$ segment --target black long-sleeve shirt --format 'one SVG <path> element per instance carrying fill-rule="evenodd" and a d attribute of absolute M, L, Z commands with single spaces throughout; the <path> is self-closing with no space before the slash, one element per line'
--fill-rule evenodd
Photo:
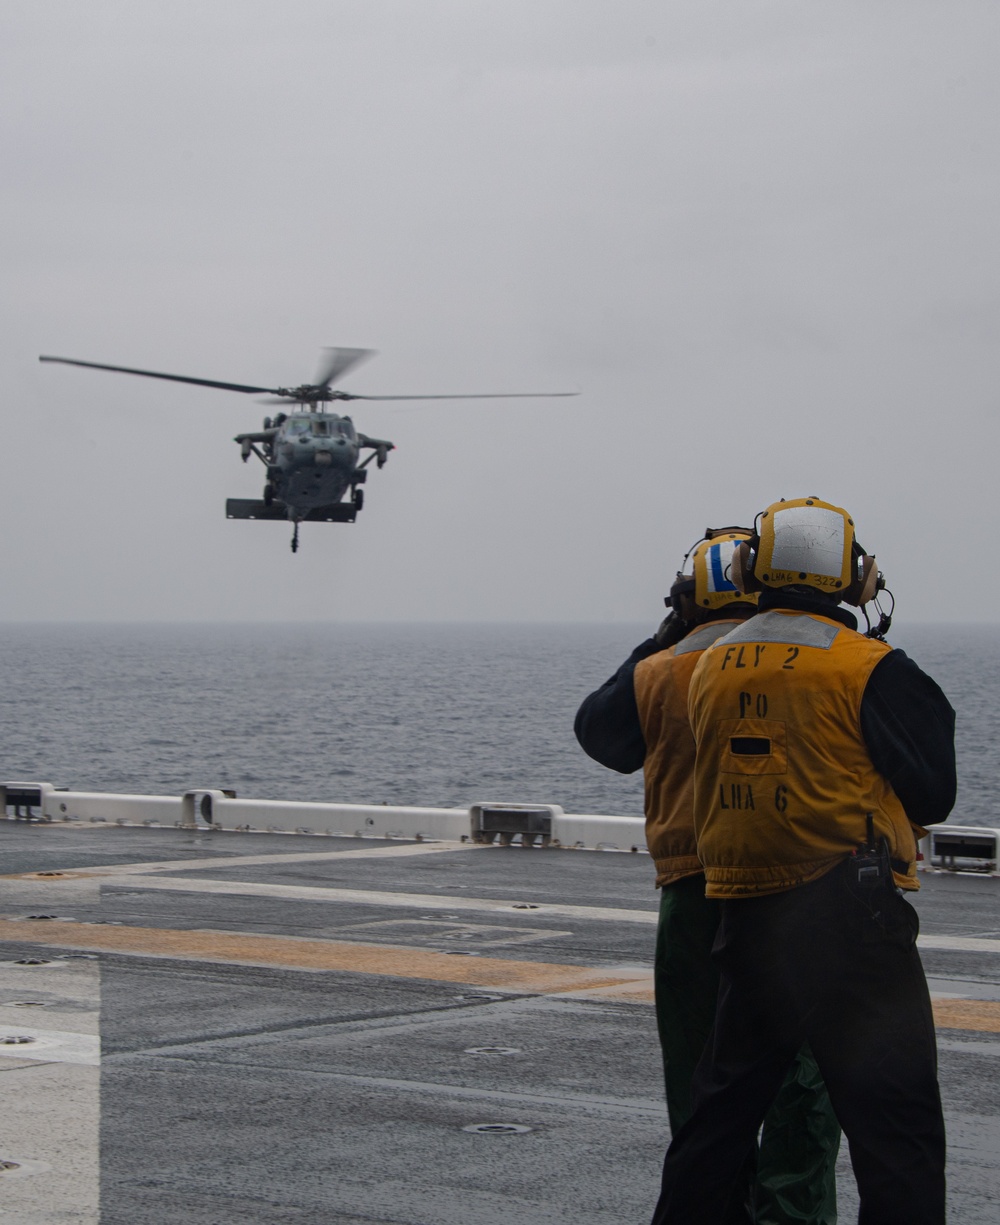
<path fill-rule="evenodd" d="M 588 755 L 603 765 L 622 773 L 631 773 L 643 767 L 647 749 L 639 718 L 634 688 L 634 671 L 637 663 L 661 650 L 653 637 L 638 645 L 617 671 L 598 689 L 584 699 L 575 717 L 574 731 L 581 746 Z"/>
<path fill-rule="evenodd" d="M 954 746 L 955 713 L 940 687 L 901 650 L 893 649 L 873 668 L 865 688 L 859 713 L 862 736 L 875 769 L 891 784 L 912 823 L 924 826 L 944 821 L 954 805 L 957 785 Z M 642 767 L 647 753 L 635 697 L 633 675 L 637 663 L 661 649 L 653 637 L 640 643 L 612 677 L 582 702 L 573 725 L 578 741 L 587 754 L 605 766 L 623 773 L 631 773 Z M 850 612 L 822 600 L 768 590 L 761 595 L 760 610 L 787 608 L 833 618 L 856 630 L 857 622 Z"/>

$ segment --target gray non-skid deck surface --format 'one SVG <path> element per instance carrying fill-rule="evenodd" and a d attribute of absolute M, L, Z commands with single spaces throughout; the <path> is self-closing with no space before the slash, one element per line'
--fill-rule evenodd
<path fill-rule="evenodd" d="M 4 869 L 8 874 L 114 866 L 117 874 L 93 877 L 3 879 L 1 913 L 58 942 L 58 919 L 178 932 L 211 931 L 316 939 L 453 954 L 457 981 L 340 970 L 312 970 L 170 955 L 102 953 L 97 961 L 70 957 L 65 973 L 100 972 L 100 1215 L 59 1182 L 58 1154 L 0 1151 L 23 1166 L 4 1187 L 11 1225 L 100 1220 L 105 1225 L 165 1225 L 397 1223 L 401 1225 L 622 1225 L 649 1220 L 667 1134 L 653 1012 L 649 1003 L 486 988 L 461 982 L 463 968 L 479 958 L 608 970 L 651 966 L 656 900 L 648 856 L 492 848 L 438 850 L 364 840 L 31 826 L 0 822 Z M 1000 1034 L 987 1030 L 939 1030 L 942 1084 L 950 1136 L 950 1216 L 964 1225 L 993 1225 L 1000 1214 Z M 925 876 L 918 903 L 925 934 L 983 940 L 1000 939 L 997 880 Z M 934 992 L 972 1000 L 1000 1001 L 1000 953 L 987 946 L 961 951 L 930 949 L 923 954 Z M 49 1066 L 37 1060 L 2 1060 L 8 1120 L 19 1112 L 17 1078 Z M 62 1006 L 62 1029 L 72 1014 L 51 972 L 28 1023 L 45 1028 L 39 1013 Z M 841 1159 L 841 1221 L 854 1219 L 857 1201 L 845 1150 Z M 31 994 L 29 966 L 14 983 L 0 975 L 0 1006 Z M 78 1106 L 77 1146 L 96 1143 L 86 1111 Z M 8 962 L 39 947 L 8 940 L 0 954 Z M 497 1122 L 531 1130 L 480 1134 L 465 1129 Z M 273 895 L 218 892 L 234 886 L 278 886 Z M 188 864 L 121 875 L 127 865 Z M 308 889 L 355 891 L 317 902 Z M 1 1145 L 16 1148 L 16 1128 L 0 1128 Z M 415 895 L 418 901 L 388 906 L 383 895 Z M 291 860 L 289 855 L 367 854 Z M 168 877 L 192 892 L 160 888 Z M 581 909 L 550 915 L 549 905 Z M 510 902 L 499 915 L 485 907 Z"/>

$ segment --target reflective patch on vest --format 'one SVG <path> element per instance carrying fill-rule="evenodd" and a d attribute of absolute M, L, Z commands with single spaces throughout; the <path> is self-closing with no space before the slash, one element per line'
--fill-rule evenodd
<path fill-rule="evenodd" d="M 694 651 L 701 651 L 706 649 L 730 631 L 731 622 L 709 623 L 689 633 L 674 649 L 674 655 L 676 656 Z"/>
<path fill-rule="evenodd" d="M 726 642 L 773 643 L 812 647 L 829 650 L 843 627 L 825 622 L 806 614 L 789 615 L 773 611 L 759 613 L 731 631 L 726 638 Z"/>
<path fill-rule="evenodd" d="M 744 718 L 718 721 L 717 730 L 719 757 L 719 769 L 722 773 L 754 775 L 786 774 L 788 769 L 786 723 L 780 720 Z"/>

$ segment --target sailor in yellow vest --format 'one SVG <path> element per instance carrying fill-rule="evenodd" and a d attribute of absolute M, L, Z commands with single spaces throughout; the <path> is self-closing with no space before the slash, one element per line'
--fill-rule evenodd
<path fill-rule="evenodd" d="M 847 1139 L 860 1197 L 859 1225 L 943 1225 L 945 1138 L 937 1079 L 934 1028 L 928 991 L 916 947 L 917 917 L 902 893 L 916 889 L 916 842 L 923 826 L 945 820 L 955 799 L 954 713 L 939 687 L 907 657 L 874 636 L 862 635 L 841 601 L 864 607 L 882 585 L 874 560 L 859 547 L 848 512 L 813 497 L 775 503 L 758 517 L 759 535 L 736 547 L 730 577 L 742 592 L 760 591 L 758 615 L 708 647 L 691 677 L 689 711 L 696 744 L 694 824 L 709 897 L 718 899 L 721 915 L 714 954 L 721 976 L 715 1029 L 695 1074 L 692 1115 L 668 1148 L 654 1225 L 722 1222 L 765 1113 L 803 1042 L 809 1042 Z"/>
<path fill-rule="evenodd" d="M 655 957 L 655 996 L 671 1132 L 675 1134 L 691 1114 L 691 1079 L 713 1024 L 719 973 L 710 956 L 719 918 L 719 903 L 705 897 L 705 878 L 697 855 L 693 808 L 694 741 L 688 721 L 687 694 L 691 676 L 704 651 L 755 613 L 757 596 L 739 593 L 727 576 L 735 545 L 753 536 L 749 528 L 710 529 L 685 558 L 667 601 L 672 611 L 654 636 L 640 644 L 611 679 L 582 702 L 574 728 L 584 751 L 604 765 L 625 773 L 644 769 L 646 833 L 661 898 Z M 755 1175 L 753 1155 L 746 1165 L 731 1209 L 733 1222 L 757 1221 L 761 1225 L 832 1225 L 836 1220 L 835 1166 L 841 1133 L 815 1063 L 806 1049 L 798 1056 L 766 1120 Z M 691 573 L 681 572 L 690 557 Z"/>

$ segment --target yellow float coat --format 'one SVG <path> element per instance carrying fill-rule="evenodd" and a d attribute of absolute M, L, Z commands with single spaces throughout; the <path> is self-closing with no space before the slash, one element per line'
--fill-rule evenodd
<path fill-rule="evenodd" d="M 866 813 L 873 814 L 875 834 L 887 836 L 897 885 L 916 890 L 916 833 L 890 783 L 873 768 L 860 728 L 861 702 L 870 673 L 891 648 L 826 617 L 773 609 L 751 619 L 701 654 L 690 683 L 688 704 L 696 748 L 694 816 L 698 855 L 705 868 L 708 897 L 734 898 L 778 893 L 822 876 L 866 840 Z"/>
<path fill-rule="evenodd" d="M 647 846 L 655 864 L 657 888 L 702 872 L 694 832 L 693 777 L 695 762 L 695 744 L 688 717 L 688 688 L 694 668 L 706 648 L 741 623 L 740 619 L 717 620 L 699 626 L 674 646 L 640 661 L 634 669 L 633 683 L 640 724 L 646 746 L 644 777 Z"/>

